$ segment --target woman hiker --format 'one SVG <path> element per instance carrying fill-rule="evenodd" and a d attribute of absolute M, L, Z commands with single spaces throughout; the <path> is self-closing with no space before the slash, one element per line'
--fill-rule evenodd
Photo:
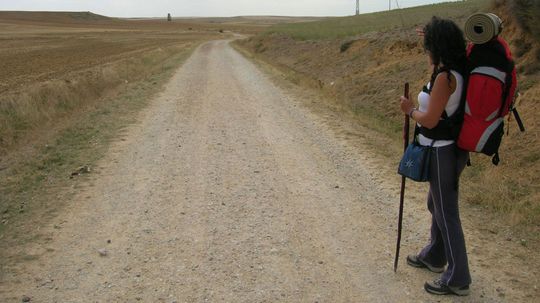
<path fill-rule="evenodd" d="M 401 97 L 400 109 L 418 124 L 415 132 L 420 145 L 435 147 L 431 153 L 429 187 L 427 205 L 432 217 L 430 241 L 418 254 L 407 256 L 407 263 L 411 266 L 442 274 L 438 279 L 424 283 L 424 287 L 427 292 L 440 295 L 452 294 L 462 296 L 469 294 L 470 276 L 464 237 L 459 216 L 458 199 L 458 191 L 459 177 L 468 160 L 468 153 L 458 148 L 456 144 L 457 135 L 452 124 L 452 115 L 458 111 L 465 83 L 463 76 L 466 72 L 466 43 L 459 27 L 452 21 L 433 17 L 419 34 L 424 37 L 424 47 L 432 70 L 431 79 L 418 96 L 418 109 L 409 98 Z"/>

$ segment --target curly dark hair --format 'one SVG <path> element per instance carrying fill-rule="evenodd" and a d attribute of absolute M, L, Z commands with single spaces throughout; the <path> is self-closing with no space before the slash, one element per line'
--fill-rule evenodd
<path fill-rule="evenodd" d="M 466 58 L 466 44 L 463 32 L 453 21 L 434 16 L 428 24 L 424 28 L 424 49 L 430 52 L 431 59 L 436 67 L 431 78 L 433 84 L 438 73 L 444 70 L 455 70 L 465 76 L 467 59 Z M 441 63 L 445 66 L 442 70 L 438 68 Z"/>

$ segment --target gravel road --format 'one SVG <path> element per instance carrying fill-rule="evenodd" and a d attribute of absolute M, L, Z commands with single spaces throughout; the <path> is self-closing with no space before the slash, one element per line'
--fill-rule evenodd
<path fill-rule="evenodd" d="M 470 246 L 474 284 L 469 298 L 433 297 L 423 291 L 422 284 L 437 277 L 433 274 L 406 266 L 403 257 L 418 250 L 427 240 L 429 219 L 424 204 L 424 186 L 412 186 L 409 193 L 401 262 L 397 274 L 392 270 L 400 179 L 395 173 L 395 163 L 383 163 L 352 134 L 335 126 L 343 121 L 334 114 L 321 115 L 308 107 L 306 101 L 276 84 L 256 66 L 230 47 L 228 41 L 214 41 L 200 46 L 141 116 L 139 123 L 129 128 L 87 179 L 85 186 L 55 221 L 40 231 L 51 235 L 46 245 L 28 243 L 23 250 L 40 257 L 6 268 L 0 288 L 0 302 L 20 302 L 24 295 L 33 302 L 432 302 L 485 302 L 528 301 L 536 291 L 526 288 L 537 282 L 521 263 L 509 263 L 505 270 L 486 265 L 511 257 L 497 251 L 496 235 L 482 236 L 468 230 L 470 223 L 464 222 Z"/>

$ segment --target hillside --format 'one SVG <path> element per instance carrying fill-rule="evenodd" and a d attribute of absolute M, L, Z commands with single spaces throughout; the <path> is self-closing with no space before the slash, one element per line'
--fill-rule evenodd
<path fill-rule="evenodd" d="M 101 24 L 119 22 L 120 20 L 88 12 L 64 12 L 18 11 L 0 11 L 0 22 L 32 23 L 39 24 L 70 24 L 68 25 L 78 24 L 99 23 Z"/>
<path fill-rule="evenodd" d="M 390 29 L 403 30 L 418 25 L 422 24 L 423 20 L 427 20 L 434 15 L 456 19 L 463 20 L 472 13 L 475 12 L 488 5 L 489 0 L 474 0 L 463 2 L 452 2 L 379 12 L 356 16 L 329 18 L 319 21 L 297 24 L 278 24 L 267 31 L 266 34 L 284 34 L 297 40 L 320 40 L 346 38 L 370 32 L 386 31 Z"/>
<path fill-rule="evenodd" d="M 405 81 L 410 82 L 413 97 L 429 79 L 427 62 L 421 43 L 415 32 L 415 28 L 426 23 L 433 14 L 453 19 L 462 26 L 470 14 L 479 11 L 492 11 L 500 15 L 505 21 L 504 37 L 510 42 L 518 65 L 521 97 L 518 107 L 527 127 L 527 133 L 519 133 L 517 126 L 513 121 L 509 123 L 509 135 L 504 138 L 501 153 L 502 162 L 498 167 L 492 166 L 487 156 L 473 155 L 473 166 L 466 170 L 464 179 L 463 200 L 468 204 L 481 209 L 490 209 L 499 222 L 538 234 L 540 223 L 540 143 L 537 135 L 539 123 L 536 118 L 540 102 L 538 41 L 517 24 L 514 12 L 519 11 L 510 1 L 498 1 L 498 6 L 494 6 L 491 1 L 479 0 L 439 4 L 351 17 L 336 18 L 310 23 L 276 25 L 264 33 L 238 43 L 239 47 L 248 51 L 257 59 L 277 67 L 291 82 L 317 90 L 336 106 L 345 108 L 356 114 L 360 123 L 380 133 L 381 141 L 374 140 L 373 147 L 388 158 L 390 165 L 396 165 L 399 160 L 402 117 L 397 104 Z M 389 139 L 393 144 L 388 145 Z"/>

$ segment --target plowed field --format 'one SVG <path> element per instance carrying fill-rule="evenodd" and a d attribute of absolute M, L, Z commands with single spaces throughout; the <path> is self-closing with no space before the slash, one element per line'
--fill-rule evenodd
<path fill-rule="evenodd" d="M 186 43 L 195 40 L 199 40 L 206 35 L 216 35 L 217 32 L 184 33 L 176 31 L 155 32 L 151 31 L 127 31 L 119 30 L 105 31 L 101 30 L 93 31 L 68 31 L 45 34 L 33 33 L 18 33 L 1 32 L 2 27 L 0 27 L 0 77 L 0 93 L 20 87 L 33 82 L 55 79 L 69 78 L 68 74 L 74 72 L 124 59 L 157 48 Z"/>

